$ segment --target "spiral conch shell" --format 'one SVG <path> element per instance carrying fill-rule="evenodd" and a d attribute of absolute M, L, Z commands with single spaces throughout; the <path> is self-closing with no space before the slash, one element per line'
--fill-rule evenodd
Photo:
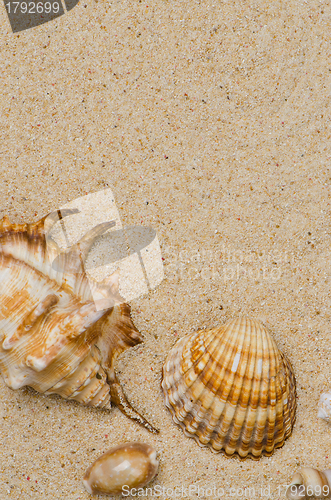
<path fill-rule="evenodd" d="M 246 318 L 240 318 L 228 322 L 221 327 L 188 335 L 178 341 L 170 352 L 164 365 L 162 386 L 167 406 L 171 412 L 174 420 L 184 430 L 185 434 L 196 439 L 200 446 L 208 446 L 214 452 L 224 451 L 227 456 L 238 454 L 240 458 L 250 457 L 257 460 L 262 454 L 271 455 L 275 448 L 283 446 L 285 440 L 291 433 L 295 419 L 296 402 L 295 379 L 290 362 L 280 351 L 266 328 L 259 321 Z"/>
<path fill-rule="evenodd" d="M 40 393 L 58 394 L 64 398 L 76 401 L 88 406 L 109 409 L 113 401 L 122 411 L 148 428 L 154 430 L 152 426 L 132 408 L 126 399 L 117 380 L 114 368 L 114 360 L 124 349 L 142 342 L 142 338 L 130 319 L 130 307 L 122 301 L 118 291 L 118 277 L 116 273 L 100 283 L 88 278 L 84 269 L 84 259 L 96 238 L 112 226 L 113 222 L 98 225 L 68 251 L 61 253 L 54 241 L 48 238 L 49 229 L 58 219 L 76 212 L 72 210 L 62 210 L 62 213 L 55 212 L 33 224 L 10 224 L 7 218 L 0 220 L 0 372 L 7 386 L 14 390 L 28 385 Z"/>
<path fill-rule="evenodd" d="M 331 469 L 323 471 L 308 467 L 305 467 L 296 472 L 293 477 L 290 484 L 287 488 L 286 495 L 289 500 L 321 499 L 331 499 Z"/>

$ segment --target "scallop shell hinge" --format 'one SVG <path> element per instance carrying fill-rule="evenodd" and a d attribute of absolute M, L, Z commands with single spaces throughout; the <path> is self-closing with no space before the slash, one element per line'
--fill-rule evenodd
<path fill-rule="evenodd" d="M 282 446 L 286 438 L 291 434 L 295 419 L 296 401 L 295 379 L 290 362 L 280 351 L 266 328 L 258 321 L 245 318 L 241 318 L 230 321 L 221 327 L 206 331 L 200 331 L 186 336 L 178 341 L 169 354 L 164 365 L 162 386 L 167 406 L 171 412 L 174 420 L 183 429 L 185 434 L 196 439 L 199 445 L 208 447 L 215 452 L 224 452 L 228 457 L 238 453 L 240 458 L 250 457 L 257 460 L 262 454 L 271 455 L 275 448 Z"/>
<path fill-rule="evenodd" d="M 75 245 L 62 253 L 53 240 L 48 237 L 49 229 L 60 218 L 76 212 L 71 210 L 62 210 L 60 214 L 55 212 L 33 224 L 11 224 L 6 217 L 0 221 L 0 372 L 7 386 L 15 390 L 27 385 L 41 393 L 58 395 L 90 406 L 109 409 L 113 401 L 123 412 L 152 430 L 152 426 L 132 408 L 126 399 L 116 378 L 114 363 L 119 354 L 127 348 L 142 342 L 142 337 L 131 321 L 129 305 L 124 303 L 118 291 L 118 277 L 115 273 L 100 283 L 88 278 L 84 269 L 84 260 L 95 239 L 113 226 L 112 222 L 100 224 L 90 231 Z M 93 298 L 98 297 L 98 308 Z"/>

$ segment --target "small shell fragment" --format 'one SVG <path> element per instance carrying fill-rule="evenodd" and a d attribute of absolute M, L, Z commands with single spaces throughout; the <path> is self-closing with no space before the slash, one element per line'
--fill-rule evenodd
<path fill-rule="evenodd" d="M 323 393 L 321 394 L 319 402 L 318 411 L 318 417 L 323 419 L 327 421 L 331 421 L 331 391 L 327 391 L 329 392 Z"/>
<path fill-rule="evenodd" d="M 132 488 L 143 487 L 152 480 L 157 473 L 159 463 L 156 457 L 156 451 L 149 445 L 144 443 L 134 442 L 120 445 L 113 448 L 102 455 L 88 468 L 83 479 L 83 483 L 88 492 L 92 494 L 116 494 L 129 491 Z"/>
<path fill-rule="evenodd" d="M 331 470 L 320 471 L 316 469 L 308 467 L 304 467 L 295 473 L 291 481 L 291 483 L 287 488 L 286 495 L 288 500 L 323 499 L 331 499 L 331 491 L 330 487 L 331 483 Z"/>

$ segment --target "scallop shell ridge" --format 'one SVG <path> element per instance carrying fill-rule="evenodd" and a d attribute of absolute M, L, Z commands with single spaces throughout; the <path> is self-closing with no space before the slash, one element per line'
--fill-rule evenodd
<path fill-rule="evenodd" d="M 249 457 L 257 460 L 262 454 L 271 455 L 275 448 L 282 446 L 286 438 L 291 434 L 295 419 L 296 401 L 295 380 L 291 364 L 278 348 L 268 331 L 260 321 L 244 318 L 240 318 L 230 321 L 221 327 L 188 335 L 179 340 L 169 354 L 164 365 L 162 386 L 165 397 L 166 405 L 172 413 L 173 419 L 184 431 L 186 435 L 194 438 L 200 446 L 207 446 L 214 452 L 222 451 L 229 456 L 236 454 L 241 458 Z"/>

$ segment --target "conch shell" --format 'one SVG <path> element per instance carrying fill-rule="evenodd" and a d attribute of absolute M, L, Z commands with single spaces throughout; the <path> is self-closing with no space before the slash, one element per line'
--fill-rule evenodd
<path fill-rule="evenodd" d="M 124 303 L 118 291 L 118 277 L 115 273 L 100 284 L 87 277 L 84 268 L 84 260 L 95 239 L 113 226 L 113 222 L 98 225 L 67 251 L 62 252 L 48 235 L 50 229 L 58 219 L 77 212 L 77 210 L 62 210 L 62 213 L 55 212 L 35 223 L 29 224 L 11 224 L 6 217 L 0 221 L 0 372 L 7 386 L 15 390 L 27 385 L 44 394 L 58 394 L 64 398 L 77 401 L 85 405 L 109 409 L 113 401 L 127 415 L 153 431 L 153 427 L 131 407 L 124 395 L 115 374 L 114 363 L 118 355 L 127 348 L 142 342 L 142 337 L 131 321 L 129 305 Z"/>
<path fill-rule="evenodd" d="M 322 472 L 314 468 L 306 467 L 295 473 L 291 481 L 291 483 L 287 488 L 286 495 L 289 500 L 321 499 L 331 499 L 331 468 Z"/>
<path fill-rule="evenodd" d="M 207 446 L 214 452 L 224 451 L 227 456 L 238 454 L 240 458 L 250 457 L 257 460 L 262 454 L 270 456 L 276 448 L 282 446 L 286 438 L 291 434 L 295 419 L 296 401 L 295 379 L 290 362 L 280 351 L 266 328 L 258 321 L 246 318 L 233 319 L 219 328 L 187 335 L 178 341 L 170 352 L 164 365 L 162 386 L 165 397 L 166 405 L 172 413 L 173 419 L 183 429 L 185 434 L 195 439 L 200 446 Z"/>

